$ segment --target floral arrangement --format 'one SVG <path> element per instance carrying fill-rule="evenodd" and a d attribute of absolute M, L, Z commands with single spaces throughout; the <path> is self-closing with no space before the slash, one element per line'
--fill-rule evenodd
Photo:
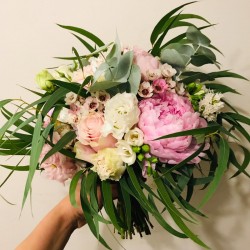
<path fill-rule="evenodd" d="M 107 45 L 95 35 L 81 28 L 59 25 L 63 28 L 72 31 L 74 35 L 90 52 L 86 55 L 81 55 L 73 48 L 74 57 L 62 58 L 71 62 L 59 67 L 41 71 L 36 77 L 36 82 L 44 92 L 31 91 L 39 97 L 35 102 L 28 104 L 21 100 L 9 99 L 0 101 L 1 112 L 7 120 L 0 130 L 0 151 L 2 155 L 16 155 L 21 157 L 15 166 L 1 165 L 11 170 L 10 176 L 14 171 L 29 171 L 23 197 L 23 206 L 31 189 L 32 179 L 36 171 L 41 171 L 49 178 L 64 183 L 70 179 L 69 192 L 72 204 L 76 206 L 75 191 L 79 182 L 81 187 L 81 204 L 88 224 L 93 234 L 106 248 L 111 249 L 99 233 L 99 223 L 112 224 L 122 238 L 130 238 L 137 232 L 141 235 L 150 233 L 151 224 L 149 214 L 168 232 L 180 238 L 189 238 L 204 248 L 208 247 L 186 226 L 185 221 L 192 222 L 196 221 L 193 215 L 206 216 L 199 210 L 210 198 L 216 190 L 225 171 L 232 166 L 237 170 L 233 177 L 242 173 L 250 177 L 246 170 L 250 160 L 249 150 L 239 143 L 241 135 L 250 141 L 248 133 L 241 124 L 250 125 L 250 119 L 241 114 L 227 102 L 224 96 L 226 92 L 238 93 L 233 89 L 216 81 L 223 76 L 247 80 L 238 74 L 225 70 L 221 71 L 215 53 L 221 53 L 201 31 L 213 25 L 199 15 L 177 13 L 190 2 L 169 11 L 157 24 L 150 37 L 152 47 L 148 52 L 136 47 L 121 47 L 119 39 Z M 207 190 L 198 207 L 194 207 L 190 202 L 194 188 L 198 185 Z M 97 186 L 101 189 L 106 217 L 99 213 L 97 198 Z M 165 37 L 173 28 L 184 27 L 186 31 L 167 41 Z M 113 203 L 111 188 L 112 183 L 116 183 L 118 190 L 118 201 Z M 239 162 L 232 147 L 236 145 L 242 149 L 243 163 Z M 214 71 L 207 73 L 201 72 L 200 67 L 209 64 L 218 68 Z M 164 217 L 164 213 L 169 213 L 179 230 L 173 228 Z M 188 20 L 195 19 L 205 22 L 205 26 L 197 27 Z M 11 103 L 19 108 L 14 114 L 7 108 Z M 22 161 L 28 155 L 30 159 L 29 166 L 23 166 Z M 151 187 L 150 182 L 154 184 L 155 190 Z M 155 201 L 163 206 L 158 207 Z"/>

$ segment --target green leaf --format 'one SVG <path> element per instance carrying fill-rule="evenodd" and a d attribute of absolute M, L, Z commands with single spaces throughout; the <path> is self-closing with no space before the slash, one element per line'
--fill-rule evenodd
<path fill-rule="evenodd" d="M 122 84 L 126 84 L 125 83 L 117 82 L 107 81 L 104 81 L 100 82 L 96 82 L 91 86 L 89 91 L 92 92 L 98 91 L 101 90 L 105 90 L 109 89 L 113 87 L 115 87 Z"/>
<path fill-rule="evenodd" d="M 207 88 L 215 90 L 215 92 L 225 93 L 229 92 L 237 94 L 241 94 L 240 93 L 228 86 L 220 83 L 205 83 L 205 85 Z"/>
<path fill-rule="evenodd" d="M 15 114 L 4 124 L 0 130 L 0 139 L 4 136 L 5 132 L 22 117 L 25 112 L 27 112 L 28 109 L 31 108 L 36 105 L 40 103 L 43 103 L 48 100 L 50 96 L 46 96 L 28 105 L 20 111 Z"/>
<path fill-rule="evenodd" d="M 29 171 L 29 167 L 31 167 L 29 165 L 23 166 L 13 166 L 0 164 L 0 166 L 10 170 L 19 171 Z"/>
<path fill-rule="evenodd" d="M 93 215 L 89 206 L 89 202 L 87 198 L 87 196 L 85 190 L 85 186 L 86 178 L 87 177 L 83 176 L 81 186 L 81 192 L 80 190 L 81 197 L 80 195 L 81 203 L 82 207 L 86 221 L 91 231 L 94 235 L 99 241 L 102 245 L 103 244 L 106 248 L 111 250 L 111 249 L 102 237 L 99 235 L 97 226 L 95 224 L 93 220 Z"/>
<path fill-rule="evenodd" d="M 169 25 L 164 31 L 157 41 L 155 43 L 151 51 L 151 54 L 154 56 L 159 56 L 161 49 L 161 45 L 166 35 L 171 28 L 174 24 L 179 15 L 177 16 L 173 19 Z"/>
<path fill-rule="evenodd" d="M 77 202 L 76 201 L 75 194 L 76 196 L 75 192 L 76 192 L 77 185 L 83 173 L 83 170 L 81 170 L 77 172 L 73 177 L 70 183 L 69 192 L 69 194 L 71 205 L 77 208 L 78 206 Z"/>
<path fill-rule="evenodd" d="M 180 136 L 195 135 L 201 134 L 208 135 L 208 134 L 216 132 L 220 128 L 219 124 L 214 123 L 214 124 L 209 125 L 211 126 L 195 129 L 187 130 L 170 134 L 163 136 L 159 137 L 153 140 L 158 140 L 162 139 L 178 137 Z"/>
<path fill-rule="evenodd" d="M 163 17 L 162 18 L 156 25 L 153 30 L 151 34 L 150 39 L 152 45 L 154 44 L 158 37 L 163 31 L 163 29 L 164 25 L 166 30 L 169 26 L 166 27 L 165 25 L 166 23 L 172 15 L 185 6 L 196 2 L 197 1 L 192 1 L 194 2 L 187 3 L 180 6 L 176 8 L 168 13 Z"/>
<path fill-rule="evenodd" d="M 104 45 L 105 45 L 103 41 L 102 41 L 96 36 L 88 31 L 77 27 L 71 26 L 67 26 L 58 24 L 58 26 L 59 26 L 65 29 L 73 31 L 86 37 L 92 41 L 97 45 L 100 47 Z"/>
<path fill-rule="evenodd" d="M 190 60 L 192 55 L 194 54 L 194 50 L 191 46 L 187 45 L 177 44 L 170 44 L 161 51 L 161 61 L 180 68 L 184 68 Z"/>
<path fill-rule="evenodd" d="M 87 42 L 83 39 L 77 35 L 72 33 L 87 49 L 88 49 L 92 54 L 95 50 L 96 49 Z"/>
<path fill-rule="evenodd" d="M 62 99 L 69 91 L 67 89 L 63 88 L 59 88 L 54 92 L 53 93 L 50 97 L 46 102 L 42 110 L 42 115 L 45 116 L 48 114 L 48 113 L 60 99 Z"/>
<path fill-rule="evenodd" d="M 218 165 L 215 172 L 213 181 L 210 184 L 207 191 L 199 205 L 199 207 L 202 207 L 212 196 L 216 190 L 223 176 L 225 171 L 227 168 L 229 156 L 229 149 L 230 149 L 227 141 L 221 137 L 220 140 L 219 145 L 218 164 Z"/>
<path fill-rule="evenodd" d="M 210 39 L 205 36 L 205 35 L 201 33 L 202 32 L 195 27 L 194 26 L 190 26 L 187 31 L 186 34 L 187 39 L 193 43 L 194 44 L 200 46 L 204 46 L 208 47 L 209 46 L 211 41 L 210 40 Z"/>
<path fill-rule="evenodd" d="M 80 69 L 83 69 L 83 64 L 78 52 L 73 46 L 72 49 L 73 52 L 76 56 L 78 62 L 80 66 Z"/>
<path fill-rule="evenodd" d="M 69 131 L 65 134 L 64 134 L 62 138 L 60 138 L 60 139 L 53 147 L 44 157 L 41 162 L 42 164 L 45 161 L 54 154 L 58 152 L 62 149 L 69 143 L 74 139 L 76 138 L 76 136 L 75 131 Z"/>
<path fill-rule="evenodd" d="M 121 56 L 117 66 L 116 74 L 114 76 L 114 81 L 123 82 L 127 82 L 127 80 L 129 76 L 130 73 L 133 60 L 133 51 L 129 51 L 127 52 Z"/>
<path fill-rule="evenodd" d="M 42 148 L 51 128 L 50 124 L 46 129 L 45 129 L 41 135 L 40 135 L 42 127 L 42 117 L 39 113 L 33 136 L 32 141 L 30 157 L 30 166 L 28 176 L 26 182 L 23 198 L 22 203 L 22 210 L 23 208 L 29 192 L 31 188 L 31 184 L 37 167 Z"/>
<path fill-rule="evenodd" d="M 82 89 L 81 88 L 81 84 L 72 82 L 66 82 L 58 80 L 51 80 L 51 82 L 58 86 L 68 90 L 68 92 L 71 91 L 75 93 L 76 94 L 78 94 L 78 92 L 80 96 L 86 97 L 86 90 Z M 62 89 L 61 91 L 63 91 Z M 80 93 L 79 92 L 80 90 Z"/>
<path fill-rule="evenodd" d="M 140 69 L 138 65 L 133 64 L 131 68 L 131 71 L 128 81 L 130 85 L 130 92 L 135 94 L 136 95 L 139 89 L 139 87 L 141 79 L 141 73 Z"/>
<path fill-rule="evenodd" d="M 112 193 L 111 186 L 109 182 L 110 181 L 102 181 L 101 186 L 102 189 L 103 203 L 105 210 L 109 217 L 112 223 L 119 233 L 121 233 L 122 227 L 122 223 L 115 208 L 112 197 Z"/>

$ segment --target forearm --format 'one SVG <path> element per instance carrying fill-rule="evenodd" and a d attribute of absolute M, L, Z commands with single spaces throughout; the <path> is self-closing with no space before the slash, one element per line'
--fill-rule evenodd
<path fill-rule="evenodd" d="M 50 211 L 47 215 L 38 225 L 33 231 L 15 250 L 28 250 L 26 249 L 33 250 L 62 250 L 65 246 L 74 230 L 78 227 L 76 219 L 72 217 L 71 209 L 74 209 L 69 202 L 68 197 L 60 202 L 57 206 Z"/>

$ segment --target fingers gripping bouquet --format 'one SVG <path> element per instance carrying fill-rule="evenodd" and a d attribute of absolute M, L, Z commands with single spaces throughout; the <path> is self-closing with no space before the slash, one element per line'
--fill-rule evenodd
<path fill-rule="evenodd" d="M 44 93 L 31 91 L 39 96 L 38 100 L 30 104 L 18 103 L 19 110 L 14 115 L 5 107 L 14 100 L 4 100 L 0 102 L 2 113 L 8 120 L 1 129 L 1 153 L 7 155 L 30 155 L 30 166 L 21 166 L 22 158 L 16 166 L 2 166 L 13 170 L 28 170 L 28 177 L 24 191 L 23 206 L 30 191 L 32 179 L 36 170 L 41 170 L 48 178 L 63 182 L 71 180 L 69 191 L 72 204 L 76 207 L 75 190 L 78 182 L 81 182 L 81 204 L 88 224 L 92 232 L 105 247 L 110 248 L 99 233 L 98 226 L 99 222 L 113 225 L 122 238 L 131 238 L 136 232 L 150 234 L 151 225 L 149 214 L 166 230 L 179 238 L 189 238 L 203 247 L 207 247 L 187 226 L 185 222 L 195 222 L 192 214 L 204 216 L 199 208 L 206 203 L 215 191 L 223 174 L 231 164 L 238 169 L 234 177 L 242 173 L 249 176 L 246 170 L 250 158 L 248 149 L 238 143 L 235 130 L 249 140 L 249 135 L 241 123 L 250 125 L 250 120 L 236 111 L 223 97 L 226 92 L 238 93 L 229 87 L 213 81 L 222 77 L 245 78 L 232 72 L 218 70 L 208 73 L 201 72 L 199 67 L 210 64 L 220 67 L 214 52 L 220 52 L 200 30 L 213 26 L 207 20 L 198 15 L 178 13 L 187 3 L 165 15 L 155 27 L 151 35 L 152 48 L 147 52 L 137 47 L 121 48 L 119 41 L 106 45 L 97 37 L 88 31 L 70 26 L 59 26 L 74 32 L 75 37 L 91 52 L 87 55 L 81 55 L 73 47 L 74 57 L 62 58 L 73 62 L 51 70 L 44 70 L 37 75 L 36 81 Z M 196 184 L 208 189 L 198 208 L 192 206 L 190 201 Z M 109 218 L 105 218 L 98 212 L 97 194 L 97 185 L 101 188 L 104 208 Z M 243 152 L 245 159 L 242 164 L 238 162 L 231 147 L 236 141 Z M 164 39 L 170 30 L 181 26 L 185 27 L 186 31 L 166 42 Z M 112 199 L 111 185 L 114 181 L 118 186 L 118 200 L 115 204 Z M 207 26 L 197 27 L 184 19 L 197 19 L 205 22 Z M 163 212 L 171 216 L 177 227 L 173 228 L 165 218 Z M 154 183 L 155 190 L 148 184 L 148 180 Z M 164 206 L 159 208 L 154 201 Z M 94 45 L 90 44 L 85 38 L 89 39 Z M 231 111 L 226 112 L 225 106 Z"/>

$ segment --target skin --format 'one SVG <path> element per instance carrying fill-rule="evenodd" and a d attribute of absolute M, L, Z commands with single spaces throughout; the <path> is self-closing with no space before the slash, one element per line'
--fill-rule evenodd
<path fill-rule="evenodd" d="M 81 227 L 86 224 L 85 218 L 83 213 L 80 207 L 80 195 L 78 190 L 76 195 L 78 204 L 78 208 L 73 207 L 70 202 L 69 196 L 66 197 L 55 206 L 41 221 L 25 240 L 19 244 L 16 248 L 16 250 L 54 250 L 63 250 L 71 235 L 76 229 Z M 101 209 L 102 205 L 102 198 L 101 193 L 99 188 L 97 192 L 99 206 Z M 114 200 L 117 196 L 117 192 L 114 185 L 112 190 Z"/>

